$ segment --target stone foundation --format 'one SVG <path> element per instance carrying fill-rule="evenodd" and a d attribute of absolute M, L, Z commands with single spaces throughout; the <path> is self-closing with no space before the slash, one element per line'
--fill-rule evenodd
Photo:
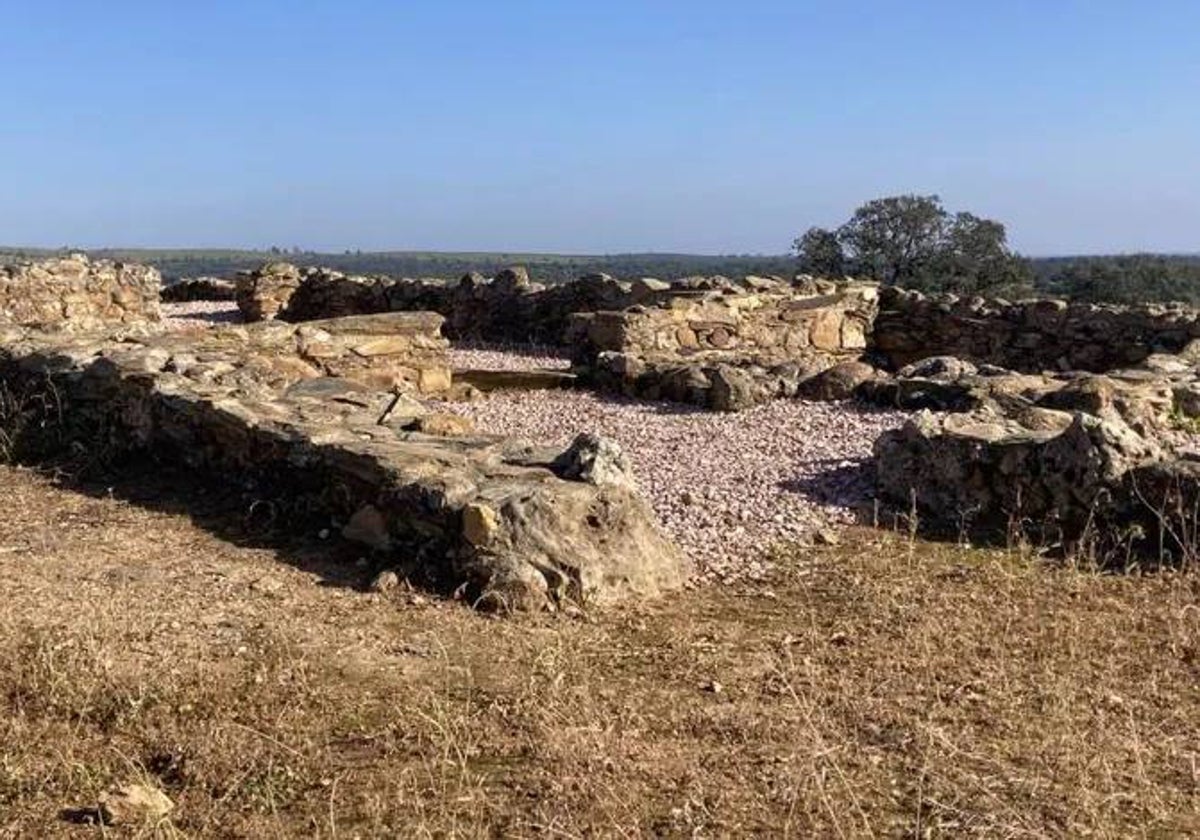
<path fill-rule="evenodd" d="M 161 278 L 158 272 L 146 266 L 92 260 L 79 254 L 61 258 L 0 266 L 0 321 L 47 329 L 89 330 L 116 324 L 135 324 L 159 320 L 159 294 Z"/>
<path fill-rule="evenodd" d="M 429 426 L 420 405 L 355 380 L 374 381 L 376 352 L 363 353 L 364 342 L 379 341 L 377 326 L 414 316 L 399 313 L 301 325 L 274 324 L 216 329 L 202 338 L 148 333 L 115 339 L 107 335 L 57 337 L 12 327 L 0 329 L 0 379 L 8 396 L 2 407 L 6 452 L 35 459 L 76 446 L 95 454 L 143 453 L 181 463 L 211 475 L 254 483 L 274 505 L 304 513 L 303 527 L 331 519 L 343 523 L 344 536 L 370 545 L 388 566 L 486 607 L 534 609 L 606 603 L 658 594 L 681 586 L 686 575 L 680 553 L 661 535 L 619 461 L 603 461 L 606 453 L 585 441 L 566 453 L 541 450 L 519 442 L 443 428 L 438 436 L 410 430 Z M 438 316 L 424 313 L 421 335 Z"/>
<path fill-rule="evenodd" d="M 1156 352 L 1177 353 L 1191 340 L 1200 337 L 1200 313 L 1193 309 L 1171 305 L 1152 305 L 1133 307 L 1071 303 L 1052 299 L 1017 302 L 956 297 L 952 295 L 929 296 L 896 288 L 880 289 L 880 310 L 874 324 L 873 345 L 880 357 L 894 369 L 929 356 L 953 356 L 979 364 L 990 364 L 1025 372 L 1048 370 L 1081 370 L 1099 372 L 1136 364 Z"/>
<path fill-rule="evenodd" d="M 658 307 L 636 306 L 620 312 L 579 313 L 573 316 L 568 333 L 577 364 L 588 370 L 590 383 L 601 390 L 649 399 L 664 399 L 727 411 L 741 410 L 774 398 L 796 396 L 803 381 L 840 362 L 863 354 L 875 311 L 875 286 L 846 285 L 829 294 L 800 294 L 783 286 L 757 293 L 676 295 Z"/>

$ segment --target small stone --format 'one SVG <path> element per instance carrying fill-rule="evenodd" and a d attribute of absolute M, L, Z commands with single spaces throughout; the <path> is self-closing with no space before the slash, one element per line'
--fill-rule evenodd
<path fill-rule="evenodd" d="M 399 586 L 400 582 L 399 576 L 395 571 L 389 570 L 384 570 L 375 576 L 369 587 L 372 592 L 381 593 L 385 593 L 394 589 Z"/>
<path fill-rule="evenodd" d="M 145 785 L 133 783 L 116 787 L 100 795 L 98 803 L 101 820 L 105 825 L 133 825 L 157 822 L 161 820 L 175 808 L 174 803 L 159 789 Z"/>
<path fill-rule="evenodd" d="M 342 536 L 346 539 L 366 545 L 378 551 L 386 551 L 392 546 L 387 521 L 383 514 L 374 505 L 368 504 L 358 509 L 342 529 Z"/>

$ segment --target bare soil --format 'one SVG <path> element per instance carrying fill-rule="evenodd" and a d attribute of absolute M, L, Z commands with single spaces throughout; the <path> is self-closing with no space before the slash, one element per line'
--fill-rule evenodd
<path fill-rule="evenodd" d="M 402 586 L 383 595 L 363 591 L 372 571 L 348 545 L 272 533 L 269 522 L 223 493 L 171 475 L 139 474 L 115 484 L 59 484 L 41 473 L 0 467 L 0 837 L 111 836 L 217 837 L 532 836 L 1182 836 L 1200 833 L 1200 581 L 1191 572 L 1122 577 L 1048 564 L 1016 554 L 919 543 L 880 532 L 848 531 L 836 547 L 780 549 L 773 577 L 761 583 L 700 587 L 651 604 L 579 617 L 492 617 Z M 178 804 L 168 821 L 140 831 L 87 824 L 97 796 L 112 784 L 131 780 L 155 783 Z"/>

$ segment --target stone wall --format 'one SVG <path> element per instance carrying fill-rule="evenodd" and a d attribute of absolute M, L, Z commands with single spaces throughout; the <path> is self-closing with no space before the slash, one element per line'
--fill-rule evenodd
<path fill-rule="evenodd" d="M 235 281 L 212 277 L 198 277 L 182 279 L 163 288 L 159 298 L 164 302 L 220 301 L 235 301 L 237 297 L 237 285 Z"/>
<path fill-rule="evenodd" d="M 67 257 L 0 266 L 0 321 L 44 328 L 87 330 L 114 324 L 131 324 L 159 320 L 159 292 L 162 279 L 157 271 L 146 266 L 91 260 L 82 254 Z"/>
<path fill-rule="evenodd" d="M 876 286 L 848 284 L 836 287 L 831 284 L 816 295 L 778 285 L 758 292 L 724 290 L 673 296 L 658 307 L 637 306 L 618 312 L 581 313 L 574 315 L 567 335 L 578 365 L 588 370 L 590 384 L 598 389 L 646 399 L 663 399 L 727 411 L 741 410 L 771 399 L 797 396 L 804 381 L 839 362 L 860 357 L 866 348 L 876 305 Z"/>
<path fill-rule="evenodd" d="M 131 451 L 178 463 L 247 488 L 298 528 L 340 527 L 345 537 L 371 546 L 379 565 L 484 606 L 534 609 L 605 603 L 661 593 L 681 586 L 686 574 L 679 551 L 662 536 L 618 459 L 600 443 L 584 439 L 564 453 L 498 437 L 464 434 L 446 437 L 412 431 L 424 410 L 420 404 L 334 374 L 358 376 L 357 359 L 374 360 L 379 354 L 363 351 L 362 337 L 375 341 L 375 325 L 415 316 L 398 313 L 300 325 L 270 324 L 215 329 L 203 336 L 155 332 L 56 336 L 15 327 L 0 327 L 0 381 L 7 391 L 0 416 L 5 433 L 3 453 L 34 459 L 76 450 L 118 457 Z M 326 353 L 333 345 L 350 353 Z"/>
<path fill-rule="evenodd" d="M 1138 363 L 1156 352 L 1178 353 L 1190 340 L 1200 336 L 1200 312 L 1174 304 L 1131 307 L 1044 300 L 1013 302 L 946 295 L 932 296 L 894 288 L 880 289 L 880 311 L 874 325 L 873 348 L 894 369 L 929 356 L 950 356 L 1026 372 L 1073 369 L 1099 372 Z"/>
<path fill-rule="evenodd" d="M 805 358 L 813 352 L 857 356 L 865 351 L 875 312 L 875 286 L 849 286 L 828 295 L 795 295 L 789 292 L 727 295 L 711 294 L 672 297 L 660 307 L 637 307 L 633 309 L 580 314 L 574 317 L 569 341 L 584 362 L 600 352 L 630 353 L 649 358 L 665 355 L 682 357 L 707 352 L 735 354 L 779 361 Z"/>
<path fill-rule="evenodd" d="M 651 301 L 669 287 L 656 281 L 622 282 L 606 275 L 590 275 L 573 282 L 549 286 L 531 282 L 524 269 L 507 269 L 491 280 L 472 274 L 459 280 L 374 278 L 349 276 L 327 269 L 307 270 L 289 296 L 278 317 L 292 321 L 391 311 L 434 311 L 446 317 L 445 332 L 449 338 L 526 343 L 560 344 L 571 313 L 622 308 Z"/>

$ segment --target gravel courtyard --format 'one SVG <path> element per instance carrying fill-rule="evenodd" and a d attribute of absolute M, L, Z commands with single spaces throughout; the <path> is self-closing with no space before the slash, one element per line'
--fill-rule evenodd
<path fill-rule="evenodd" d="M 447 410 L 473 418 L 480 431 L 521 437 L 540 443 L 566 445 L 580 431 L 592 431 L 616 439 L 633 463 L 637 482 L 669 534 L 693 557 L 701 581 L 755 579 L 767 571 L 767 549 L 781 541 L 802 541 L 832 523 L 851 520 L 851 508 L 870 499 L 870 480 L 864 468 L 878 434 L 903 422 L 905 414 L 870 410 L 846 404 L 781 400 L 736 414 L 721 414 L 670 404 L 615 399 L 581 391 L 543 391 L 535 392 L 497 392 L 482 402 L 444 405 Z"/>
<path fill-rule="evenodd" d="M 907 415 L 841 403 L 781 400 L 736 414 L 715 413 L 680 405 L 620 399 L 579 391 L 500 391 L 477 403 L 437 403 L 438 408 L 472 418 L 481 432 L 517 436 L 542 444 L 567 446 L 577 433 L 589 430 L 615 439 L 631 459 L 639 486 L 667 531 L 695 562 L 698 581 L 730 581 L 758 579 L 768 571 L 769 549 L 782 542 L 804 541 L 831 524 L 851 521 L 855 507 L 871 501 L 871 483 L 866 469 L 874 440 L 885 430 L 901 425 Z M 451 367 L 498 370 L 565 369 L 570 363 L 554 348 L 523 348 L 465 343 L 450 348 Z M 229 302 L 195 302 L 162 306 L 169 323 L 180 329 L 237 321 L 237 308 Z"/>

